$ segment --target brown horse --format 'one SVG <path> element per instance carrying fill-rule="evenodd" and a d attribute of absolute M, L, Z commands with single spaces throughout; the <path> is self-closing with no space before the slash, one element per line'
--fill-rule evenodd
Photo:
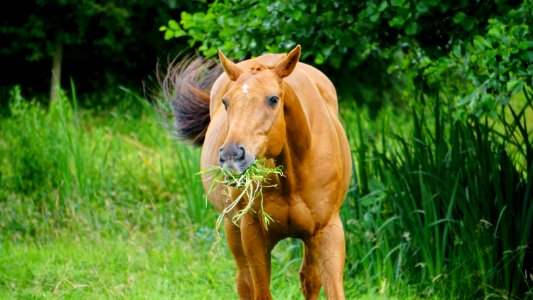
<path fill-rule="evenodd" d="M 256 212 L 260 211 L 259 206 L 243 216 L 238 227 L 231 222 L 232 213 L 228 214 L 225 225 L 227 240 L 237 264 L 237 289 L 241 299 L 271 299 L 270 287 L 271 251 L 278 241 L 290 236 L 304 241 L 304 257 L 300 272 L 301 286 L 306 299 L 316 299 L 323 284 L 328 299 L 344 299 L 343 268 L 345 257 L 345 240 L 339 210 L 347 191 L 351 174 L 351 157 L 346 135 L 338 118 L 338 107 L 335 88 L 325 75 L 313 67 L 299 62 L 300 45 L 286 55 L 269 54 L 234 64 L 219 51 L 219 56 L 224 73 L 220 75 L 209 62 L 197 59 L 184 65 L 171 66 L 163 84 L 165 89 L 173 93 L 171 101 L 175 115 L 175 125 L 178 133 L 202 147 L 201 169 L 220 164 L 236 174 L 243 173 L 255 160 L 264 158 L 269 166 L 283 165 L 284 176 L 270 178 L 277 186 L 263 189 L 264 209 L 273 219 L 267 230 Z M 229 204 L 227 193 L 223 193 L 224 186 L 218 186 L 207 195 L 211 203 L 220 211 Z M 207 191 L 211 184 L 209 176 L 204 175 L 204 187 Z"/>

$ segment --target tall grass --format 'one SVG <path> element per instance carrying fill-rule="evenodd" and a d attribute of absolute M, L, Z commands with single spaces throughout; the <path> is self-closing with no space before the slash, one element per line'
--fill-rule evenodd
<path fill-rule="evenodd" d="M 533 219 L 532 172 L 532 138 L 525 115 L 532 107 L 531 92 L 525 90 L 526 103 L 518 110 L 509 107 L 503 108 L 502 119 L 495 122 L 474 119 L 465 124 L 455 121 L 449 110 L 444 109 L 441 94 L 421 94 L 420 107 L 413 108 L 410 125 L 401 128 L 390 116 L 380 121 L 372 131 L 360 112 L 349 113 L 346 122 L 357 166 L 357 181 L 343 212 L 347 220 L 349 264 L 349 275 L 366 276 L 370 282 L 394 287 L 410 283 L 421 296 L 437 294 L 449 298 L 480 298 L 493 297 L 516 298 L 531 297 L 532 252 L 530 248 L 532 239 L 531 223 Z M 512 115 L 512 120 L 504 119 L 505 115 Z M 431 108 L 421 103 L 433 103 Z"/>
<path fill-rule="evenodd" d="M 112 231 L 122 232 L 130 228 L 148 227 L 156 223 L 177 227 L 181 224 L 194 222 L 203 225 L 214 224 L 216 216 L 210 207 L 206 208 L 200 181 L 195 175 L 199 170 L 199 152 L 175 141 L 161 125 L 162 120 L 156 118 L 156 114 L 149 106 L 143 107 L 140 115 L 133 116 L 128 110 L 115 110 L 95 115 L 87 111 L 77 111 L 76 93 L 73 85 L 68 98 L 65 93 L 45 109 L 38 104 L 23 98 L 18 87 L 12 90 L 9 106 L 10 117 L 0 120 L 0 231 L 2 237 L 15 235 L 36 235 L 53 232 L 57 228 L 70 225 L 81 229 L 105 227 Z M 145 106 L 145 100 L 125 90 L 123 102 L 125 107 Z"/>

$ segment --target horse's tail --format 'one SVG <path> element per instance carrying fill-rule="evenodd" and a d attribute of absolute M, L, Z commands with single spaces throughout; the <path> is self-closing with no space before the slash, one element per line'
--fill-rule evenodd
<path fill-rule="evenodd" d="M 212 60 L 208 60 L 201 58 L 196 58 L 192 59 L 184 59 L 180 61 L 175 60 L 169 64 L 166 74 L 163 79 L 158 81 L 162 87 L 165 98 L 170 102 L 172 108 L 174 120 L 174 129 L 181 139 L 189 141 L 195 146 L 200 146 L 203 144 L 207 128 L 210 122 L 209 106 L 210 98 L 210 91 L 214 82 L 221 73 L 220 67 Z"/>

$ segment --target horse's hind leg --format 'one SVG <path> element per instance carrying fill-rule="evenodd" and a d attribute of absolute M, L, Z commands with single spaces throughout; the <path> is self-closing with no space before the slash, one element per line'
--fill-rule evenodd
<path fill-rule="evenodd" d="M 225 221 L 225 231 L 227 236 L 227 240 L 231 251 L 235 259 L 238 268 L 237 273 L 237 288 L 239 295 L 239 299 L 254 299 L 254 291 L 252 279 L 248 263 L 242 247 L 240 229 L 229 220 L 227 218 Z"/>
<path fill-rule="evenodd" d="M 317 249 L 313 249 L 313 244 L 310 249 L 304 241 L 304 253 L 303 262 L 300 271 L 300 275 L 301 287 L 306 300 L 317 299 L 321 288 L 321 280 L 319 266 L 318 261 L 319 257 Z"/>
<path fill-rule="evenodd" d="M 343 272 L 345 256 L 345 246 L 344 233 L 341 221 L 339 215 L 333 215 L 327 225 L 316 233 L 313 237 L 309 238 L 306 244 L 309 246 L 309 251 L 318 256 L 318 261 L 319 271 L 325 291 L 327 299 L 344 299 L 343 278 Z"/>
<path fill-rule="evenodd" d="M 320 244 L 321 253 L 320 258 L 320 266 L 322 279 L 326 294 L 328 299 L 344 299 L 343 278 L 343 272 L 345 257 L 345 243 L 343 227 L 339 215 L 333 215 L 326 227 L 322 229 L 323 238 Z"/>

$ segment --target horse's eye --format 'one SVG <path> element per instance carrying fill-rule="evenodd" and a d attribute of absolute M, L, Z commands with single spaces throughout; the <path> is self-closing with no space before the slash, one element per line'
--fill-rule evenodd
<path fill-rule="evenodd" d="M 268 104 L 273 107 L 274 106 L 279 102 L 279 98 L 276 96 L 272 96 L 268 97 Z"/>
<path fill-rule="evenodd" d="M 227 103 L 226 99 L 222 99 L 222 102 L 226 110 L 227 110 Z"/>

